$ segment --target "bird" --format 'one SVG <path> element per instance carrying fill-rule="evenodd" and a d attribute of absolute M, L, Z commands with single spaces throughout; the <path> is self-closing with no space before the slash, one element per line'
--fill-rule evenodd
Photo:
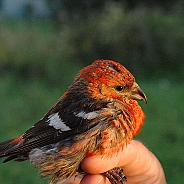
<path fill-rule="evenodd" d="M 121 64 L 112 60 L 107 60 L 99 59 L 80 70 L 67 90 L 43 117 L 42 119 L 37 122 L 29 129 L 19 137 L 5 141 L 0 143 L 0 157 L 6 157 L 4 163 L 11 160 L 20 161 L 29 160 L 34 167 L 40 171 L 41 177 L 46 177 L 50 178 L 49 183 L 52 184 L 59 181 L 64 182 L 73 176 L 81 173 L 86 174 L 80 167 L 81 163 L 85 157 L 91 156 L 97 154 L 106 155 L 111 155 L 124 147 L 139 133 L 141 128 L 144 123 L 145 115 L 137 101 L 142 100 L 147 103 L 147 97 L 143 91 L 136 82 L 134 76 Z M 110 181 L 113 184 L 126 183 L 127 179 L 123 172 L 123 168 L 117 167 L 103 173 Z"/>

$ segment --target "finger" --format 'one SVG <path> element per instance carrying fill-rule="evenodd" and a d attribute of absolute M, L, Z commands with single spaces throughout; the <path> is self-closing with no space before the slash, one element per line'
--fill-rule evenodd
<path fill-rule="evenodd" d="M 123 150 L 120 150 L 120 151 L 110 155 L 111 154 L 105 155 L 95 155 L 88 157 L 87 157 L 83 160 L 82 165 L 83 170 L 89 173 L 93 174 L 102 173 L 111 169 L 118 166 L 126 166 L 130 164 L 131 163 L 138 163 L 137 155 L 139 148 L 143 144 L 137 141 L 132 141 L 132 142 L 123 148 Z"/>
<path fill-rule="evenodd" d="M 57 184 L 79 184 L 80 183 L 82 178 L 83 178 L 83 175 L 73 175 L 72 177 L 63 183 L 62 181 L 57 182 Z"/>
<path fill-rule="evenodd" d="M 100 174 L 95 175 L 89 174 L 85 176 L 82 180 L 80 184 L 110 184 L 110 183 L 106 177 Z"/>

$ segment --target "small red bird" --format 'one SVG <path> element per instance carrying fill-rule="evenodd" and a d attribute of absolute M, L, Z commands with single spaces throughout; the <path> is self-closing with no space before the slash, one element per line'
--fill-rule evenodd
<path fill-rule="evenodd" d="M 45 116 L 22 135 L 20 137 L 0 143 L 0 157 L 7 157 L 4 162 L 12 160 L 19 161 L 30 159 L 31 164 L 41 171 L 41 177 L 51 177 L 50 183 L 54 183 L 61 180 L 63 182 L 78 172 L 82 172 L 80 168 L 80 164 L 85 157 L 98 153 L 102 154 L 111 154 L 119 150 L 125 145 L 131 142 L 134 136 L 138 134 L 142 125 L 143 125 L 145 116 L 140 106 L 138 105 L 137 100 L 142 100 L 147 101 L 146 97 L 144 93 L 135 81 L 134 77 L 125 67 L 118 63 L 111 60 L 98 60 L 90 65 L 82 69 L 75 78 L 72 84 L 69 88 L 54 106 L 47 112 Z M 102 174 L 108 177 L 111 182 L 115 184 L 122 183 L 126 183 L 126 178 L 123 174 L 121 168 L 115 168 Z"/>

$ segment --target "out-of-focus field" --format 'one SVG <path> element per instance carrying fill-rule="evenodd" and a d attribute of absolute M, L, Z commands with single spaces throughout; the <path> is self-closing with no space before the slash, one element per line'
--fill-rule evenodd
<path fill-rule="evenodd" d="M 184 54 L 183 50 L 184 38 L 183 14 L 175 9 L 168 14 L 162 12 L 143 9 L 130 12 L 126 12 L 117 7 L 113 7 L 100 16 L 96 15 L 88 20 L 88 22 L 62 24 L 60 31 L 55 31 L 52 22 L 45 20 L 30 20 L 32 21 L 20 20 L 0 19 L 1 26 L 0 29 L 0 142 L 20 135 L 38 121 L 57 100 L 63 93 L 71 83 L 73 78 L 82 67 L 91 63 L 96 59 L 112 59 L 120 62 L 126 66 L 134 75 L 138 83 L 146 94 L 148 99 L 148 104 L 140 103 L 147 116 L 142 130 L 136 139 L 141 140 L 159 159 L 164 169 L 167 179 L 167 184 L 179 184 L 183 182 L 184 164 L 184 86 L 183 80 L 184 72 Z M 35 170 L 28 161 L 20 163 L 16 162 L 11 162 L 4 164 L 0 164 L 0 183 L 7 184 L 30 184 L 37 183 L 42 184 L 47 183 L 47 180 L 41 180 L 36 170 Z"/>

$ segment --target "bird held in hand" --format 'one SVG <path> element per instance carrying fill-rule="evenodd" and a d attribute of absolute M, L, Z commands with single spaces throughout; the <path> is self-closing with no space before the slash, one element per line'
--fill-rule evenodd
<path fill-rule="evenodd" d="M 50 183 L 54 183 L 60 180 L 64 182 L 78 172 L 81 172 L 80 165 L 84 158 L 98 153 L 110 155 L 115 152 L 120 150 L 132 140 L 134 136 L 138 134 L 142 125 L 143 125 L 145 116 L 140 106 L 138 105 L 137 100 L 142 100 L 147 101 L 146 97 L 144 93 L 135 81 L 133 76 L 123 65 L 111 60 L 97 60 L 90 65 L 82 69 L 75 78 L 72 84 L 69 88 L 54 106 L 46 113 L 44 117 L 18 138 L 13 139 L 0 143 L 0 157 L 7 157 L 4 162 L 12 160 L 19 161 L 23 161 L 29 159 L 32 165 L 39 169 L 42 177 L 51 177 Z M 108 177 L 111 183 L 126 183 L 126 177 L 122 174 L 122 169 L 115 168 L 102 174 Z"/>

